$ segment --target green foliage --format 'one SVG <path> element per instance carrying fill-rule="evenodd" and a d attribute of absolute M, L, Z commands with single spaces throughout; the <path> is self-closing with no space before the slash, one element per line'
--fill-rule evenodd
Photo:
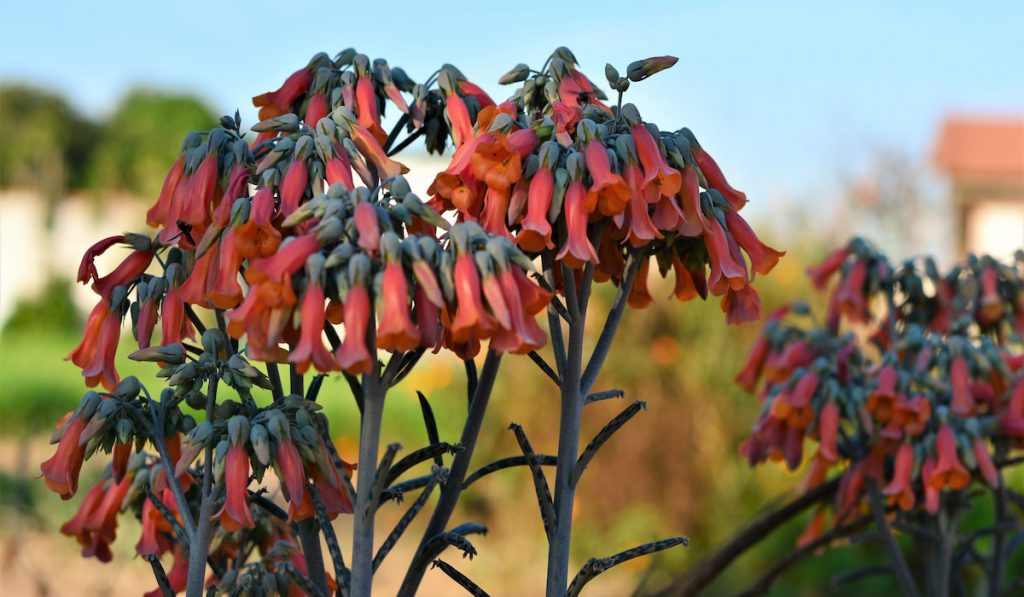
<path fill-rule="evenodd" d="M 47 198 L 56 199 L 66 188 L 78 186 L 84 182 L 88 158 L 96 143 L 98 133 L 97 126 L 78 115 L 63 97 L 50 92 L 23 85 L 0 85 L 0 136 L 3 140 L 2 158 L 0 162 L 0 186 L 27 186 L 41 189 Z"/>
<path fill-rule="evenodd" d="M 178 156 L 183 131 L 208 129 L 216 124 L 216 118 L 203 103 L 191 96 L 138 89 L 128 94 L 104 125 L 89 170 L 88 186 L 100 190 L 121 190 L 130 192 L 148 200 L 155 200 L 168 169 Z"/>
<path fill-rule="evenodd" d="M 81 332 L 82 318 L 77 307 L 71 299 L 72 285 L 70 280 L 63 278 L 52 278 L 38 295 L 31 299 L 19 301 L 3 327 L 4 336 L 28 333 L 52 333 L 62 335 L 71 335 Z"/>

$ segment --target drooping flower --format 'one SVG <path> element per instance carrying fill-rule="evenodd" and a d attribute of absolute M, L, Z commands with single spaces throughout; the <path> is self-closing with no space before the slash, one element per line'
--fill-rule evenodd
<path fill-rule="evenodd" d="M 996 488 L 1000 487 L 1000 480 L 998 471 L 994 463 L 986 441 L 981 438 L 974 438 L 972 442 L 972 451 L 978 464 L 978 468 L 982 476 L 991 487 Z"/>
<path fill-rule="evenodd" d="M 886 365 L 879 371 L 876 389 L 870 393 L 866 405 L 868 412 L 872 413 L 876 421 L 884 425 L 890 422 L 894 414 L 901 395 L 897 391 L 899 376 L 894 366 Z"/>
<path fill-rule="evenodd" d="M 247 500 L 250 468 L 248 455 L 243 445 L 233 444 L 228 449 L 225 457 L 224 480 L 226 495 L 224 504 L 217 516 L 223 531 L 232 532 L 245 528 L 255 528 Z"/>
<path fill-rule="evenodd" d="M 377 330 L 377 344 L 380 349 L 391 351 L 411 351 L 420 344 L 420 334 L 410 317 L 408 287 L 404 271 L 399 256 L 388 255 L 382 278 L 381 291 L 382 310 Z"/>
<path fill-rule="evenodd" d="M 335 353 L 335 357 L 342 370 L 352 374 L 367 373 L 370 369 L 372 364 L 371 357 L 366 345 L 367 339 L 367 330 L 370 323 L 370 301 L 368 293 L 362 282 L 355 282 L 350 289 L 344 303 L 345 336 L 342 344 Z"/>
<path fill-rule="evenodd" d="M 750 258 L 751 267 L 757 274 L 767 275 L 775 266 L 780 258 L 785 255 L 785 251 L 778 251 L 762 243 L 748 224 L 738 213 L 731 211 L 725 211 L 725 217 L 729 231 Z"/>
<path fill-rule="evenodd" d="M 300 373 L 305 373 L 312 364 L 320 372 L 330 372 L 338 369 L 338 363 L 324 345 L 322 338 L 325 322 L 325 297 L 323 288 L 319 279 L 307 277 L 307 284 L 303 297 L 301 307 L 301 319 L 299 341 L 292 349 L 288 360 L 296 366 L 296 370 Z"/>
<path fill-rule="evenodd" d="M 902 443 L 896 454 L 893 479 L 883 490 L 884 495 L 892 497 L 903 511 L 908 511 L 913 508 L 915 501 L 915 495 L 911 483 L 914 460 L 914 451 L 912 445 L 908 443 Z"/>
<path fill-rule="evenodd" d="M 71 499 L 77 490 L 79 473 L 85 456 L 86 447 L 79 445 L 82 432 L 85 428 L 86 422 L 80 413 L 76 414 L 68 413 L 69 419 L 65 425 L 56 451 L 53 456 L 42 464 L 41 468 L 46 486 L 52 491 L 59 494 L 63 500 Z"/>
<path fill-rule="evenodd" d="M 970 483 L 971 477 L 969 472 L 960 461 L 957 452 L 957 441 L 951 427 L 947 424 L 941 426 L 936 437 L 937 462 L 934 469 L 926 480 L 928 485 L 935 489 L 940 490 L 947 487 L 954 490 L 962 489 Z"/>
<path fill-rule="evenodd" d="M 956 355 L 950 365 L 949 377 L 951 386 L 951 397 L 950 408 L 956 415 L 966 418 L 976 413 L 977 406 L 971 394 L 968 366 L 965 358 L 961 355 Z"/>
<path fill-rule="evenodd" d="M 479 275 L 471 253 L 462 253 L 456 257 L 454 269 L 454 282 L 457 304 L 455 317 L 450 327 L 452 338 L 455 343 L 465 342 L 471 335 L 480 338 L 487 338 L 497 330 L 497 324 L 494 319 L 484 308 L 481 296 L 481 288 Z"/>
<path fill-rule="evenodd" d="M 839 458 L 839 454 L 837 450 L 837 439 L 839 428 L 840 419 L 839 406 L 834 400 L 828 400 L 821 409 L 819 417 L 818 435 L 819 437 L 819 455 L 830 463 L 838 462 Z"/>
<path fill-rule="evenodd" d="M 582 181 L 574 180 L 569 184 L 565 197 L 563 207 L 566 222 L 567 238 L 561 250 L 557 256 L 558 260 L 565 260 L 566 264 L 573 268 L 580 268 L 585 262 L 598 263 L 599 259 L 597 254 L 587 235 L 587 229 L 588 217 L 586 192 Z"/>

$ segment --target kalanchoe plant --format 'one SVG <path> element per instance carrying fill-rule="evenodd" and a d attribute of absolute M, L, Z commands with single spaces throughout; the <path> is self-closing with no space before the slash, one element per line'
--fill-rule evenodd
<path fill-rule="evenodd" d="M 499 105 L 454 67 L 446 64 L 420 85 L 401 70 L 348 49 L 331 58 L 319 53 L 275 90 L 253 98 L 261 116 L 252 139 L 244 138 L 237 112 L 210 131 L 189 133 L 146 220 L 156 234 L 125 234 L 102 240 L 87 251 L 77 276 L 99 295 L 80 344 L 69 356 L 93 390 L 58 424 L 56 454 L 41 466 L 47 486 L 68 500 L 76 493 L 81 463 L 100 449 L 113 461 L 62 531 L 79 539 L 85 555 L 108 561 L 120 511 L 139 517 L 144 531 L 136 550 L 151 563 L 161 594 L 301 593 L 369 596 L 374 572 L 436 489 L 441 492 L 400 591 L 411 596 L 432 563 L 470 591 L 483 591 L 439 556 L 448 546 L 475 555 L 467 535 L 487 531 L 477 522 L 448 527 L 462 489 L 485 475 L 513 465 L 531 468 L 550 548 L 547 595 L 575 594 L 598 573 L 627 559 L 685 543 L 683 536 L 655 542 L 589 562 L 569 584 L 568 559 L 575 485 L 601 445 L 645 405 L 638 401 L 614 418 L 579 455 L 580 413 L 587 402 L 623 395 L 618 389 L 591 393 L 626 306 L 642 308 L 652 301 L 646 282 L 652 259 L 663 276 L 673 269 L 677 299 L 719 296 L 730 324 L 758 317 L 759 299 L 749 283 L 772 269 L 782 253 L 763 245 L 738 213 L 746 202 L 687 128 L 666 134 L 621 99 L 627 87 L 675 64 L 671 56 L 634 62 L 624 77 L 605 69 L 619 105 L 610 107 L 567 49 L 559 47 L 538 72 L 520 64 L 500 80 L 523 85 Z M 511 426 L 524 453 L 466 474 L 503 353 L 527 354 L 559 388 L 562 420 L 557 457 L 534 453 L 522 427 Z M 419 395 L 431 444 L 398 459 L 398 443 L 379 451 L 386 393 L 405 378 L 426 351 L 445 349 L 465 361 L 469 411 L 458 445 L 440 441 L 427 397 Z M 361 414 L 357 471 L 338 454 L 318 402 L 326 375 L 343 375 Z M 455 153 L 420 201 L 403 176 L 408 169 L 392 157 L 422 136 L 430 152 L 441 153 L 451 139 Z M 133 377 L 120 379 L 114 364 L 122 323 L 128 319 L 137 345 L 130 358 L 153 363 L 169 386 L 155 397 Z M 619 287 L 593 352 L 584 367 L 583 342 L 592 284 L 607 281 Z M 381 504 L 417 490 L 420 494 L 374 554 L 374 515 Z M 342 513 L 355 516 L 348 565 L 330 521 Z M 117 268 L 101 277 L 93 260 L 119 244 L 131 251 Z M 390 134 L 381 125 L 388 105 L 401 114 Z M 429 474 L 402 480 L 413 467 L 431 461 Z M 556 464 L 554 500 L 542 470 Z M 554 368 L 540 353 L 550 335 Z M 320 537 L 326 542 L 333 575 L 327 573 Z M 171 553 L 175 565 L 166 573 L 160 556 Z M 474 361 L 486 342 L 487 350 L 479 373 Z M 547 309 L 547 332 L 535 320 Z M 265 475 L 272 468 L 280 489 Z"/>
<path fill-rule="evenodd" d="M 1015 453 L 1024 447 L 1024 251 L 1010 265 L 975 255 L 943 273 L 931 258 L 910 259 L 896 267 L 865 240 L 855 239 L 807 271 L 817 289 L 825 289 L 834 278 L 824 322 L 819 322 L 805 303 L 795 302 L 771 314 L 736 382 L 759 396 L 761 414 L 740 450 L 752 465 L 778 460 L 794 471 L 806 462 L 806 477 L 800 484 L 801 497 L 761 521 L 761 532 L 812 505 L 816 505 L 796 548 L 804 555 L 871 524 L 885 549 L 890 563 L 866 572 L 892 573 L 905 594 L 947 595 L 977 572 L 990 596 L 1012 590 L 1012 580 L 1007 578 L 1008 564 L 1021 535 L 1023 494 L 1005 482 L 1003 469 L 1022 461 Z M 958 522 L 984 501 L 993 501 L 995 519 L 989 526 L 968 528 Z M 777 566 L 751 586 L 751 591 L 764 591 L 786 566 Z M 893 532 L 908 534 L 916 548 L 914 558 L 906 558 Z M 696 592 L 711 576 L 691 573 L 683 592 Z M 859 571 L 851 571 L 839 580 L 863 578 Z M 982 538 L 992 541 L 990 550 L 978 543 Z M 806 458 L 805 439 L 815 447 Z M 718 559 L 719 570 L 729 559 Z"/>

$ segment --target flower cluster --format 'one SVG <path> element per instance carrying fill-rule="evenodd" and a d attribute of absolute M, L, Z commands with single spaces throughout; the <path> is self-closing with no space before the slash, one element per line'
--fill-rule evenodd
<path fill-rule="evenodd" d="M 456 150 L 446 170 L 438 174 L 429 190 L 430 202 L 439 212 L 454 211 L 460 221 L 478 221 L 488 232 L 509 238 L 530 255 L 552 250 L 556 260 L 577 271 L 591 263 L 595 280 L 621 282 L 631 253 L 640 261 L 628 303 L 637 308 L 651 303 L 646 283 L 650 260 L 655 258 L 663 277 L 672 268 L 677 279 L 673 295 L 684 301 L 710 293 L 720 298 L 730 324 L 758 318 L 760 299 L 751 284 L 756 274 L 767 274 L 783 254 L 762 243 L 739 213 L 747 197 L 728 183 L 719 166 L 686 127 L 670 134 L 643 120 L 634 104 L 606 107 L 599 91 L 577 67 L 575 57 L 566 48 L 558 48 L 539 72 L 520 64 L 501 79 L 504 84 L 522 82 L 510 100 L 497 104 L 485 95 L 475 96 L 481 108 L 473 125 L 461 105 L 459 73 L 442 68 L 438 80 L 447 93 L 447 114 L 454 132 Z M 675 62 L 655 57 L 632 67 L 629 78 L 637 81 Z M 629 82 L 609 66 L 607 74 L 612 87 L 624 92 Z"/>
<path fill-rule="evenodd" d="M 824 481 L 832 470 L 839 467 L 841 478 L 834 511 L 836 525 L 852 517 L 863 505 L 868 480 L 878 484 L 894 506 L 905 512 L 939 513 L 943 492 L 957 492 L 977 478 L 996 488 L 1001 484 L 997 464 L 1013 450 L 1024 448 L 1024 355 L 1021 351 L 1024 328 L 1024 254 L 1019 252 L 1013 265 L 1004 265 L 989 257 L 973 257 L 942 275 L 931 259 L 909 260 L 896 267 L 863 240 L 856 239 L 807 271 L 817 288 L 825 288 L 831 279 L 839 277 L 828 299 L 828 315 L 824 327 L 816 328 L 808 306 L 796 302 L 771 315 L 736 383 L 758 394 L 763 406 L 760 417 L 740 450 L 752 464 L 778 459 L 794 470 L 802 463 L 805 437 L 818 442 L 802 486 L 805 490 Z M 824 514 L 821 510 L 801 540 L 810 541 L 821 531 Z"/>

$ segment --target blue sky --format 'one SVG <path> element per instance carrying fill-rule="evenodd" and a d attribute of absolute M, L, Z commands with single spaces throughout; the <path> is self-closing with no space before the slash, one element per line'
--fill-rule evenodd
<path fill-rule="evenodd" d="M 273 88 L 319 49 L 332 53 L 349 46 L 404 68 L 420 80 L 444 62 L 452 62 L 498 97 L 507 94 L 493 81 L 520 60 L 537 67 L 558 44 L 571 47 L 592 79 L 601 81 L 605 61 L 623 68 L 632 59 L 669 53 L 681 58 L 676 67 L 632 88 L 628 95 L 646 117 L 668 129 L 689 125 L 735 181 L 761 208 L 781 198 L 812 200 L 831 192 L 837 172 L 854 172 L 875 147 L 900 148 L 925 158 L 941 116 L 949 112 L 1024 114 L 1024 3 L 1018 2 L 665 2 L 578 3 L 570 2 L 419 2 L 404 6 L 394 2 L 137 1 L 76 3 L 58 9 L 42 2 L 8 2 L 0 45 L 0 81 L 32 81 L 63 92 L 86 114 L 104 114 L 134 84 L 196 92 L 221 113 L 240 107 L 245 121 L 252 123 L 251 95 Z"/>

